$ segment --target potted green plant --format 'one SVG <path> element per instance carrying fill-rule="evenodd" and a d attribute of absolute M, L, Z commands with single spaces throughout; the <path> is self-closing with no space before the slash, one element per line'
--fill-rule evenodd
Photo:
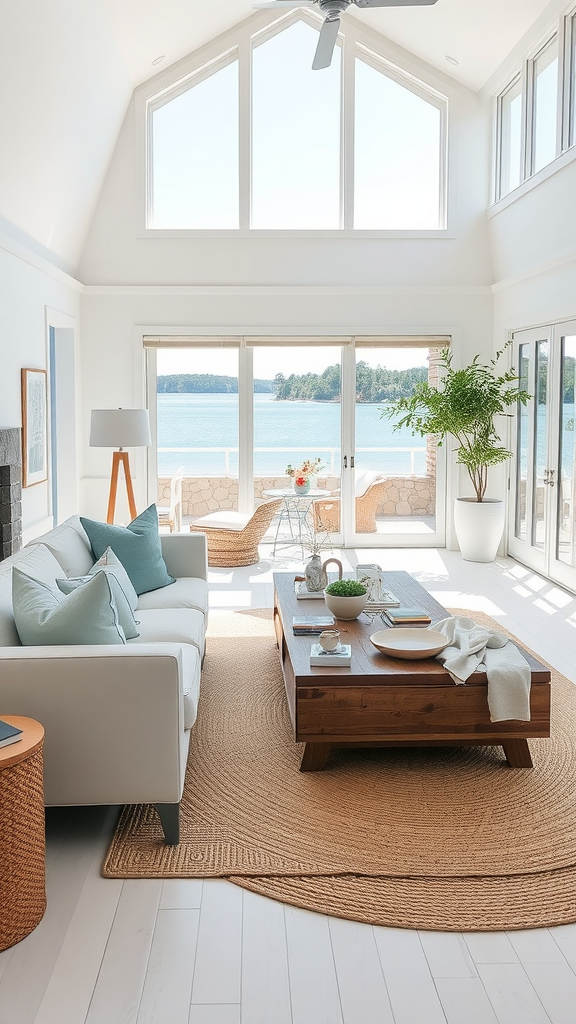
<path fill-rule="evenodd" d="M 367 587 L 358 581 L 347 579 L 340 579 L 329 584 L 324 591 L 325 602 L 328 608 L 337 619 L 346 620 L 356 619 L 364 609 L 367 599 Z"/>
<path fill-rule="evenodd" d="M 400 416 L 394 428 L 407 427 L 420 436 L 435 435 L 440 446 L 446 436 L 451 435 L 457 442 L 457 462 L 466 467 L 476 496 L 455 498 L 454 525 L 463 559 L 488 563 L 495 558 L 504 527 L 505 507 L 502 500 L 485 497 L 489 468 L 510 459 L 512 454 L 503 444 L 496 428 L 496 417 L 513 415 L 510 410 L 519 404 L 526 405 L 531 396 L 518 385 L 519 378 L 513 367 L 498 375 L 495 367 L 508 345 L 487 364 L 482 363 L 478 355 L 464 368 L 457 370 L 452 367 L 452 353 L 447 349 L 442 350 L 440 364 L 444 371 L 437 386 L 425 382 L 417 383 L 411 396 L 395 400 L 382 410 L 381 416 Z"/>

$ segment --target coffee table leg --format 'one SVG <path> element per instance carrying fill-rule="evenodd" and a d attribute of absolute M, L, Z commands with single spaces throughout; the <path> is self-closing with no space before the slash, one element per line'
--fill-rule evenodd
<path fill-rule="evenodd" d="M 521 738 L 503 741 L 502 744 L 506 758 L 510 766 L 514 768 L 532 768 L 533 764 L 527 740 Z"/>
<path fill-rule="evenodd" d="M 303 754 L 300 767 L 300 771 L 318 771 L 324 768 L 331 749 L 331 745 L 324 743 L 305 743 Z"/>

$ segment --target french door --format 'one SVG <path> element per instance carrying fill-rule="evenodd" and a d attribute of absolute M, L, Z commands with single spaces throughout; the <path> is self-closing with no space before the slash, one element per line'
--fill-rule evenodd
<path fill-rule="evenodd" d="M 576 491 L 575 396 L 574 370 L 576 363 L 576 320 L 544 328 L 518 332 L 514 336 L 515 363 L 520 377 L 520 385 L 533 397 L 526 407 L 519 407 L 516 419 L 514 444 L 515 468 L 511 488 L 511 502 L 509 551 L 514 557 L 544 575 L 576 591 L 576 541 L 574 517 Z"/>

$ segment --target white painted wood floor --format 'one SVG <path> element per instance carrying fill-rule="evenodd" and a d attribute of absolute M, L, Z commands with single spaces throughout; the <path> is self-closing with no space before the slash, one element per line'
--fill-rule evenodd
<path fill-rule="evenodd" d="M 51 809 L 47 816 L 47 913 L 38 928 L 18 945 L 0 954 L 0 1024 L 498 1024 L 576 1024 L 576 924 L 558 928 L 506 933 L 451 934 L 373 927 L 314 914 L 259 897 L 222 880 L 108 880 L 100 877 L 100 868 L 118 813 L 112 808 Z M 506 558 L 489 565 L 463 562 L 457 553 L 421 549 L 344 552 L 345 567 L 352 568 L 356 561 L 377 561 L 387 569 L 408 569 L 446 606 L 484 610 L 507 626 L 518 638 L 576 682 L 576 598 Z M 211 571 L 212 611 L 272 605 L 272 562 L 266 559 L 245 569 Z M 273 566 L 278 569 L 302 568 L 285 553 Z"/>

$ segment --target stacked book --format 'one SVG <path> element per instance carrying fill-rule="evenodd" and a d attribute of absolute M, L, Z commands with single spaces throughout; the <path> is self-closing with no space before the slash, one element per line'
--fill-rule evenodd
<path fill-rule="evenodd" d="M 22 730 L 13 726 L 2 720 L 0 720 L 0 747 L 2 747 L 20 741 L 22 737 Z"/>
<path fill-rule="evenodd" d="M 311 644 L 310 665 L 314 666 L 339 667 L 337 666 L 347 667 L 351 666 L 351 644 L 339 644 L 335 650 L 331 651 L 327 651 L 323 650 L 320 644 Z"/>
<path fill-rule="evenodd" d="M 431 618 L 425 611 L 419 608 L 405 607 L 386 608 L 382 612 L 383 619 L 390 625 L 397 627 L 428 627 L 431 623 Z"/>
<path fill-rule="evenodd" d="M 307 635 L 313 635 L 317 636 L 325 630 L 333 628 L 335 624 L 335 617 L 331 614 L 327 615 L 294 616 L 292 622 L 294 635 L 304 636 Z"/>

